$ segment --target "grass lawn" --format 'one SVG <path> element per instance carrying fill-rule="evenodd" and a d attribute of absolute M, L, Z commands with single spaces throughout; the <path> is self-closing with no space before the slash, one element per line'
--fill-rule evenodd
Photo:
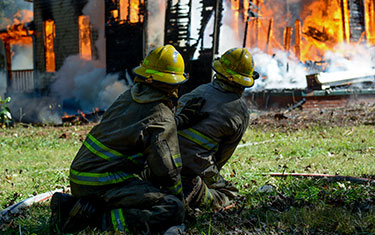
<path fill-rule="evenodd" d="M 269 172 L 286 172 L 334 174 L 372 178 L 375 171 L 375 150 L 374 125 L 369 122 L 335 123 L 335 115 L 321 116 L 322 120 L 316 121 L 304 119 L 304 113 L 296 111 L 281 119 L 279 115 L 258 116 L 254 118 L 243 139 L 233 156 L 222 172 L 225 178 L 231 181 L 240 189 L 241 195 L 234 208 L 224 211 L 196 211 L 189 215 L 187 234 L 194 234 L 247 234 L 298 233 L 302 234 L 375 233 L 375 186 L 368 183 L 360 184 L 348 181 L 337 181 L 327 178 L 270 177 Z M 70 164 L 92 125 L 56 127 L 48 126 L 38 127 L 18 124 L 15 128 L 0 129 L 0 210 L 31 196 L 53 190 L 68 187 L 68 170 Z M 14 216 L 0 225 L 0 234 L 48 234 L 48 220 L 50 213 L 47 201 L 31 207 Z M 93 231 L 85 231 L 79 234 L 93 234 Z M 367 121 L 373 118 L 366 115 Z"/>

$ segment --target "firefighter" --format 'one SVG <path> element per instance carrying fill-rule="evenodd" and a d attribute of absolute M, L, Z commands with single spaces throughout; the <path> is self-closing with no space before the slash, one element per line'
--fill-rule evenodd
<path fill-rule="evenodd" d="M 54 194 L 51 201 L 51 232 L 71 233 L 80 231 L 89 226 L 95 227 L 101 231 L 116 231 L 129 232 L 134 234 L 159 232 L 183 223 L 184 217 L 184 210 L 182 187 L 180 173 L 182 162 L 180 156 L 177 133 L 177 128 L 196 122 L 202 118 L 199 110 L 204 101 L 200 98 L 189 101 L 189 105 L 175 117 L 172 111 L 171 97 L 176 96 L 178 86 L 188 80 L 184 75 L 184 61 L 179 52 L 171 44 L 153 49 L 145 58 L 140 66 L 136 67 L 133 71 L 136 75 L 135 85 L 121 95 L 108 109 L 104 114 L 100 123 L 91 130 L 72 163 L 70 170 L 70 183 L 72 195 L 59 193 Z M 142 180 L 139 175 L 147 165 L 153 175 L 153 182 Z"/>
<path fill-rule="evenodd" d="M 230 205 L 232 200 L 238 195 L 238 189 L 222 177 L 220 171 L 227 161 L 229 160 L 247 128 L 249 120 L 249 112 L 246 104 L 242 97 L 244 90 L 254 85 L 254 80 L 258 78 L 259 74 L 254 71 L 254 62 L 252 56 L 246 48 L 234 48 L 225 52 L 220 58 L 213 61 L 212 67 L 215 72 L 214 80 L 210 83 L 201 85 L 191 92 L 184 95 L 178 100 L 178 106 L 177 113 L 183 110 L 185 104 L 192 98 L 201 97 L 206 101 L 201 111 L 208 113 L 208 117 L 196 124 L 188 128 L 178 131 L 178 135 L 183 166 L 181 174 L 186 202 L 193 208 L 211 207 L 212 208 L 222 208 Z"/>

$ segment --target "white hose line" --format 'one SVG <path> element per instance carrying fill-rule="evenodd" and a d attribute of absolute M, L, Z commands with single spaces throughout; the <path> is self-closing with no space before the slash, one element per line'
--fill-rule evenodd
<path fill-rule="evenodd" d="M 20 210 L 21 209 L 29 206 L 33 204 L 37 203 L 50 199 L 55 192 L 63 192 L 66 190 L 62 189 L 57 189 L 59 190 L 50 191 L 45 193 L 39 194 L 30 198 L 28 198 L 9 207 L 5 209 L 0 211 L 0 224 L 4 221 L 8 220 L 9 218 L 9 214 L 15 214 L 19 212 Z"/>
<path fill-rule="evenodd" d="M 258 142 L 254 142 L 242 144 L 237 146 L 237 148 L 241 148 L 243 147 L 256 145 L 268 143 L 275 142 L 275 140 L 265 140 L 267 141 Z"/>

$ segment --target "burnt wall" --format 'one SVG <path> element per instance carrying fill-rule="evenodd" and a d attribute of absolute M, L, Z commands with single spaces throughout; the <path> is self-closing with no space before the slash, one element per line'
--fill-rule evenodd
<path fill-rule="evenodd" d="M 45 72 L 45 53 L 43 31 L 43 22 L 50 19 L 55 22 L 55 43 L 54 41 L 56 71 L 61 67 L 66 57 L 79 53 L 79 41 L 78 20 L 78 16 L 82 14 L 82 10 L 88 0 L 34 0 L 34 11 L 35 33 L 35 42 L 36 56 L 35 67 L 38 72 Z"/>
<path fill-rule="evenodd" d="M 132 70 L 133 68 L 139 65 L 143 58 L 145 51 L 144 28 L 144 23 L 141 21 L 135 23 L 131 23 L 126 20 L 121 20 L 112 13 L 115 11 L 120 12 L 120 0 L 105 0 L 105 20 L 106 56 L 106 65 L 107 73 L 115 73 L 120 72 L 120 77 L 124 77 L 124 72 L 128 71 L 129 75 L 133 77 Z M 145 11 L 144 6 L 140 5 L 140 15 L 144 15 Z"/>
<path fill-rule="evenodd" d="M 107 71 L 108 73 L 123 72 L 127 70 L 132 77 L 131 72 L 133 68 L 139 65 L 143 58 L 143 29 L 142 27 L 126 24 L 113 24 L 106 27 L 106 53 Z"/>

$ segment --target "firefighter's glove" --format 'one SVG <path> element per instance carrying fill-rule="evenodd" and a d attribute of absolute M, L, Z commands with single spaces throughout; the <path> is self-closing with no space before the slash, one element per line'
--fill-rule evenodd
<path fill-rule="evenodd" d="M 186 102 L 179 111 L 175 116 L 176 125 L 178 130 L 185 129 L 195 124 L 208 117 L 208 113 L 204 112 L 201 112 L 201 108 L 202 108 L 205 102 L 205 100 L 201 97 L 197 98 L 194 98 Z"/>

